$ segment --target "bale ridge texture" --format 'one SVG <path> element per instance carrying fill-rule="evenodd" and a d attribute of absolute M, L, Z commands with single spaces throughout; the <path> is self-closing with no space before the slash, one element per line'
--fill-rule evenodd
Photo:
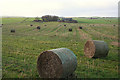
<path fill-rule="evenodd" d="M 37 64 L 37 69 L 40 77 L 43 78 L 65 78 L 70 75 L 74 72 L 77 66 L 77 60 L 75 54 L 70 50 L 66 48 L 57 48 L 59 49 L 54 49 L 42 52 L 38 57 Z"/>
<path fill-rule="evenodd" d="M 108 55 L 109 49 L 107 43 L 103 41 L 94 40 L 90 40 L 88 41 L 87 41 L 84 47 L 84 53 L 86 57 L 91 58 L 97 58 L 106 57 Z"/>

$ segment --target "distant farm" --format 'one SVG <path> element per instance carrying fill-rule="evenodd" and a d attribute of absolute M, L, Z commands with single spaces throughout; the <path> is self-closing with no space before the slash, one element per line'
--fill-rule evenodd
<path fill-rule="evenodd" d="M 66 18 L 62 18 L 58 19 L 58 17 L 50 18 L 49 19 L 44 17 L 40 18 L 36 17 L 37 18 L 27 18 L 23 17 L 13 18 L 2 18 L 2 29 L 2 74 L 3 78 L 39 78 L 39 75 L 37 69 L 37 59 L 40 54 L 41 53 L 48 50 L 60 48 L 67 48 L 71 50 L 76 55 L 77 59 L 77 67 L 74 73 L 77 77 L 78 78 L 118 78 L 118 49 L 120 49 L 118 46 L 118 22 L 117 18 L 112 18 L 108 17 L 108 18 L 104 17 L 92 18 L 78 17 Z M 88 40 L 97 40 L 104 41 L 108 44 L 109 50 L 108 54 L 106 57 L 93 59 L 95 58 L 89 58 L 85 56 L 84 52 L 84 48 L 85 44 Z"/>

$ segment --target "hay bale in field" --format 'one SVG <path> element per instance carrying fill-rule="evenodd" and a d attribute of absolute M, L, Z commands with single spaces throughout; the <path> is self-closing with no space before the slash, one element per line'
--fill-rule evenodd
<path fill-rule="evenodd" d="M 79 29 L 82 29 L 82 27 L 79 27 Z"/>
<path fill-rule="evenodd" d="M 15 33 L 15 30 L 13 29 L 12 28 L 10 32 L 12 33 Z"/>
<path fill-rule="evenodd" d="M 108 55 L 109 49 L 107 43 L 103 41 L 94 40 L 90 40 L 88 41 L 87 41 L 84 47 L 84 53 L 86 57 L 93 58 L 97 58 L 106 57 Z"/>
<path fill-rule="evenodd" d="M 65 24 L 64 26 L 66 26 Z"/>
<path fill-rule="evenodd" d="M 32 24 L 29 26 L 34 26 Z"/>
<path fill-rule="evenodd" d="M 117 26 L 115 24 L 112 26 Z"/>
<path fill-rule="evenodd" d="M 2 23 L 2 25 L 3 25 L 3 24 Z"/>
<path fill-rule="evenodd" d="M 69 30 L 71 33 L 72 29 L 72 28 L 70 28 Z"/>
<path fill-rule="evenodd" d="M 48 25 L 43 25 L 46 26 Z"/>
<path fill-rule="evenodd" d="M 37 29 L 40 29 L 40 26 L 37 26 Z"/>
<path fill-rule="evenodd" d="M 37 69 L 40 77 L 43 78 L 65 78 L 73 73 L 74 73 L 75 69 L 76 71 L 77 64 L 77 60 L 75 54 L 70 50 L 66 48 L 57 48 L 59 49 L 54 49 L 42 52 L 38 57 L 37 64 Z"/>

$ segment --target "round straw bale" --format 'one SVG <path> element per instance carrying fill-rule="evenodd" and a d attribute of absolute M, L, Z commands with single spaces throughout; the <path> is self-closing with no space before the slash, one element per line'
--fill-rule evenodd
<path fill-rule="evenodd" d="M 75 70 L 77 66 L 77 60 L 75 54 L 70 50 L 66 48 L 57 48 L 59 49 L 54 49 L 42 52 L 38 57 L 37 64 L 37 69 L 40 77 L 43 78 L 64 78 L 72 74 Z"/>
<path fill-rule="evenodd" d="M 82 29 L 82 27 L 79 27 L 79 29 Z"/>
<path fill-rule="evenodd" d="M 87 41 L 84 47 L 84 52 L 85 56 L 91 58 L 95 58 L 106 57 L 108 55 L 109 49 L 107 43 L 103 41 L 94 40 L 90 40 L 88 41 Z"/>
<path fill-rule="evenodd" d="M 72 28 L 70 28 L 69 31 L 72 31 Z"/>
<path fill-rule="evenodd" d="M 40 29 L 40 26 L 37 26 L 37 29 Z"/>
<path fill-rule="evenodd" d="M 15 30 L 13 29 L 12 28 L 10 32 L 12 33 L 15 33 Z"/>

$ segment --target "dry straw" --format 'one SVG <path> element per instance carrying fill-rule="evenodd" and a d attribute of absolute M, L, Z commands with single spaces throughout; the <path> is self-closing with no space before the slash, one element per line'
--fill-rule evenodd
<path fill-rule="evenodd" d="M 66 48 L 57 48 L 59 49 L 54 49 L 42 52 L 39 56 L 37 62 L 37 69 L 39 74 L 41 78 L 65 78 L 72 74 L 75 70 L 77 66 L 77 60 L 75 54 L 70 50 Z"/>
<path fill-rule="evenodd" d="M 103 41 L 94 40 L 90 40 L 88 41 L 87 41 L 84 47 L 84 53 L 86 57 L 93 58 L 97 58 L 106 57 L 108 55 L 109 49 L 107 43 Z"/>

